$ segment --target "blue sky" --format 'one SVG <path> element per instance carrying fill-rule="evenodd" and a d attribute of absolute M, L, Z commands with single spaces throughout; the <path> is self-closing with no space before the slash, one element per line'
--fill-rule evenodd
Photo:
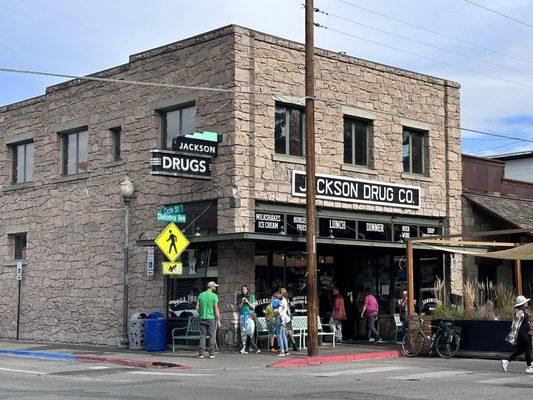
<path fill-rule="evenodd" d="M 471 5 L 462 0 L 405 0 L 401 1 L 343 0 L 404 20 L 529 61 L 525 62 L 483 50 L 396 22 L 349 5 L 341 0 L 315 0 L 315 6 L 330 13 L 466 55 L 504 66 L 491 65 L 415 43 L 326 15 L 316 15 L 316 21 L 328 27 L 471 70 L 464 70 L 369 43 L 325 29 L 316 29 L 316 46 L 387 64 L 460 82 L 462 86 L 462 126 L 533 139 L 533 30 Z M 87 74 L 127 62 L 129 55 L 233 23 L 299 41 L 304 41 L 302 0 L 200 0 L 190 1 L 168 0 L 48 0 L 0 0 L 0 66 L 76 74 Z M 44 93 L 45 87 L 62 79 L 0 73 L 0 106 Z M 533 143 L 494 139 L 482 135 L 463 133 L 463 151 L 477 155 L 484 155 L 533 149 Z M 533 24 L 533 0 L 477 0 L 486 6 Z M 485 76 L 490 75 L 522 84 L 518 85 Z"/>

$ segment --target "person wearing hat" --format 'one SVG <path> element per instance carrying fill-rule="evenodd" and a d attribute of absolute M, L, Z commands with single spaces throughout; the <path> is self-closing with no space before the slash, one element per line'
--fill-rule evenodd
<path fill-rule="evenodd" d="M 503 371 L 507 371 L 510 363 L 523 353 L 525 354 L 526 366 L 526 373 L 533 373 L 533 367 L 531 364 L 531 339 L 529 335 L 529 315 L 527 311 L 529 299 L 522 295 L 521 295 L 516 298 L 515 310 L 513 318 L 511 330 L 506 339 L 510 343 L 516 345 L 516 349 L 507 360 L 502 360 L 501 363 Z"/>
<path fill-rule="evenodd" d="M 218 286 L 213 280 L 207 283 L 207 290 L 201 293 L 198 297 L 196 308 L 200 318 L 200 330 L 199 353 L 199 358 L 204 359 L 206 347 L 206 338 L 209 337 L 209 359 L 215 359 L 216 328 L 221 326 L 221 321 L 218 304 L 219 300 L 217 295 L 214 292 Z"/>

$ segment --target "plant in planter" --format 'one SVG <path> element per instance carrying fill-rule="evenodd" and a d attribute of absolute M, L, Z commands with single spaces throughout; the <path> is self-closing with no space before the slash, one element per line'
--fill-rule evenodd
<path fill-rule="evenodd" d="M 464 308 L 460 305 L 454 305 L 450 304 L 444 305 L 445 304 L 440 304 L 436 306 L 433 316 L 435 320 L 444 320 L 453 321 L 463 319 L 465 314 Z"/>

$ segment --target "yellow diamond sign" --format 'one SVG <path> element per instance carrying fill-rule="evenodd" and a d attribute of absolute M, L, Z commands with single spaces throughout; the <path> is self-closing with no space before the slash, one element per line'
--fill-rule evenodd
<path fill-rule="evenodd" d="M 163 269 L 163 274 L 166 275 L 182 275 L 183 273 L 183 267 L 181 262 L 164 262 L 162 263 Z"/>
<path fill-rule="evenodd" d="M 171 262 L 175 262 L 183 251 L 184 251 L 189 244 L 188 240 L 178 228 L 174 223 L 170 223 L 161 233 L 156 239 L 155 243 L 163 253 Z"/>

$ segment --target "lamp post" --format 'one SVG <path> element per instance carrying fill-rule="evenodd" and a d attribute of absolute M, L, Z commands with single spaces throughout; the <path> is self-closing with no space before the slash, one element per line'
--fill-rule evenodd
<path fill-rule="evenodd" d="M 134 190 L 134 186 L 129 177 L 125 177 L 123 181 L 119 185 L 120 192 L 123 198 L 124 204 L 124 235 L 123 258 L 124 265 L 123 268 L 123 329 L 121 343 L 122 346 L 128 346 L 128 334 L 127 330 L 128 322 L 128 285 L 129 263 L 129 207 Z"/>

